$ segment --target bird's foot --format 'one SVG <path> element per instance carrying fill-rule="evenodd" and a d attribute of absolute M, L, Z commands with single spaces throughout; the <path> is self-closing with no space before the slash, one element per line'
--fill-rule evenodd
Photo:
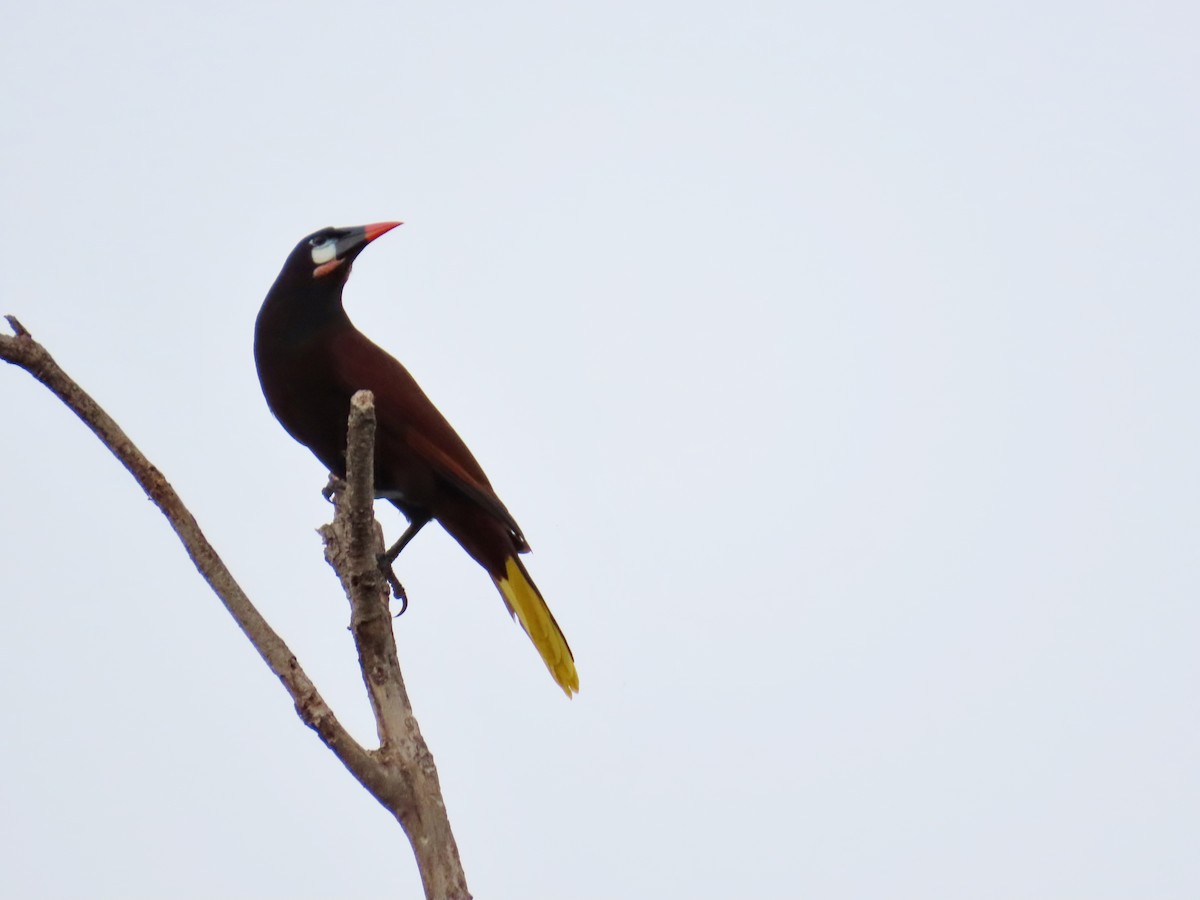
<path fill-rule="evenodd" d="M 340 495 L 345 489 L 346 484 L 344 480 L 335 474 L 330 473 L 327 483 L 322 489 L 321 494 L 326 501 L 332 502 L 335 495 Z"/>
<path fill-rule="evenodd" d="M 389 560 L 387 554 L 380 554 L 377 558 L 378 564 L 381 571 L 391 588 L 394 598 L 400 602 L 401 606 L 395 617 L 402 616 L 408 607 L 408 600 L 406 592 L 402 584 L 397 577 Z"/>

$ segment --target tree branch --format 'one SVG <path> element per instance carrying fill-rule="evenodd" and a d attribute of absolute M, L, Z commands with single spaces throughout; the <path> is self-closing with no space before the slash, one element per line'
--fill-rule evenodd
<path fill-rule="evenodd" d="M 51 356 L 13 316 L 5 316 L 15 336 L 0 335 L 0 358 L 27 371 L 72 410 L 119 460 L 166 517 L 196 567 L 293 700 L 298 714 L 370 793 L 395 816 L 412 842 L 428 900 L 469 900 L 470 896 L 445 810 L 432 757 L 419 732 L 400 676 L 387 601 L 387 591 L 371 548 L 383 546 L 372 508 L 373 406 L 356 401 L 355 414 L 368 423 L 354 428 L 355 455 L 350 472 L 360 483 L 340 505 L 331 528 L 336 538 L 326 537 L 334 565 L 352 601 L 352 627 L 381 742 L 379 751 L 367 751 L 345 730 L 282 639 L 253 606 L 165 477 L 154 467 L 99 405 L 57 365 Z M 353 514 L 353 540 L 347 544 L 340 536 L 343 505 Z"/>
<path fill-rule="evenodd" d="M 389 606 L 390 589 L 378 562 L 384 550 L 382 531 L 374 517 L 374 453 L 376 421 L 373 395 L 364 389 L 351 399 L 347 452 L 347 476 L 344 489 L 333 493 L 336 510 L 334 522 L 319 529 L 326 545 L 326 557 L 339 576 L 351 606 L 351 630 L 358 650 L 360 666 L 375 717 L 381 746 L 377 755 L 389 772 L 397 775 L 395 805 L 390 807 L 411 841 L 428 897 L 469 897 L 461 863 L 442 797 L 434 761 L 416 723 L 399 666 Z"/>

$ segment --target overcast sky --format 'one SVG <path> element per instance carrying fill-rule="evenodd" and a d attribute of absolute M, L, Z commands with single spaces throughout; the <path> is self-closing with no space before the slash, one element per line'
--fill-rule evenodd
<path fill-rule="evenodd" d="M 436 758 L 471 889 L 479 898 L 1193 898 L 1200 895 L 1199 423 L 1200 13 L 1187 2 L 640 3 L 8 3 L 0 33 L 1 300 L 126 429 L 177 488 L 238 578 L 357 736 L 373 739 L 341 593 L 313 530 L 329 518 L 322 467 L 269 416 L 252 367 L 252 327 L 261 300 L 295 241 L 322 226 L 405 220 L 358 259 L 345 299 L 355 323 L 405 362 L 471 446 L 535 549 L 526 560 L 576 653 L 582 693 L 567 702 L 480 569 L 437 527 L 425 530 L 399 566 L 413 603 L 395 629 L 415 711 Z M 295 716 L 288 698 L 202 582 L 156 510 L 81 424 L 22 371 L 0 368 L 0 595 L 0 896 L 142 898 L 420 896 L 415 864 L 400 830 Z M 380 511 L 391 538 L 404 524 L 395 511 Z"/>

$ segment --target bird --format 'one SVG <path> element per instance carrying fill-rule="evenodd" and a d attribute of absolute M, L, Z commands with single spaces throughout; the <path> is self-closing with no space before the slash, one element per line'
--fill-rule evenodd
<path fill-rule="evenodd" d="M 426 523 L 435 520 L 491 576 L 507 608 L 529 636 L 558 686 L 570 697 L 579 690 L 578 676 L 568 643 L 520 557 L 530 549 L 520 527 L 496 493 L 475 456 L 402 363 L 357 330 L 344 309 L 343 291 L 355 260 L 368 244 L 403 223 L 390 221 L 362 226 L 320 229 L 300 241 L 287 257 L 257 316 L 254 335 L 254 356 L 260 384 L 270 411 L 294 440 L 307 447 L 330 472 L 344 479 L 350 398 L 360 389 L 373 391 L 376 411 L 375 497 L 393 503 L 408 520 L 408 528 L 382 560 L 389 565 Z"/>

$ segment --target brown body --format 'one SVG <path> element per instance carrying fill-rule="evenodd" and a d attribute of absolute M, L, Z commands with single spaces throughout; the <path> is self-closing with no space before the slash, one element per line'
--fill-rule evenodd
<path fill-rule="evenodd" d="M 528 549 L 513 519 L 494 492 L 484 472 L 461 438 L 428 398 L 404 366 L 360 333 L 346 318 L 345 322 L 326 328 L 299 347 L 282 348 L 264 347 L 259 354 L 261 379 L 268 406 L 293 437 L 309 448 L 330 471 L 345 475 L 346 422 L 352 393 L 363 388 L 375 394 L 377 421 L 375 484 L 377 496 L 390 500 L 410 519 L 434 518 L 492 575 L 502 575 L 507 556 Z"/>
<path fill-rule="evenodd" d="M 434 519 L 492 576 L 509 607 L 530 634 L 554 676 L 569 694 L 579 686 L 568 646 L 517 555 L 530 549 L 513 517 L 497 497 L 476 458 L 402 364 L 355 329 L 342 307 L 342 291 L 353 259 L 366 243 L 388 228 L 367 225 L 364 238 L 353 239 L 363 229 L 325 230 L 301 242 L 290 256 L 259 312 L 255 332 L 255 359 L 264 395 L 273 414 L 296 440 L 308 447 L 329 470 L 344 477 L 347 421 L 351 396 L 360 388 L 374 392 L 377 418 L 375 483 L 377 496 L 391 501 L 415 524 Z M 310 249 L 325 232 L 349 245 L 344 262 L 317 264 L 322 248 Z M 545 631 L 552 648 L 539 643 L 540 631 Z M 539 608 L 522 610 L 527 603 Z"/>

